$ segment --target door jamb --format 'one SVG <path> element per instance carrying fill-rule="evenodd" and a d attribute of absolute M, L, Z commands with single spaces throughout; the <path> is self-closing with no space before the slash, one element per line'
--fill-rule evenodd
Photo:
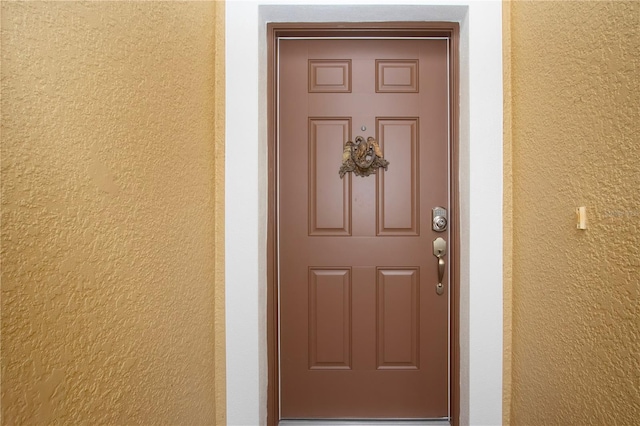
<path fill-rule="evenodd" d="M 277 203 L 277 113 L 277 42 L 279 38 L 297 36 L 301 37 L 372 36 L 414 37 L 437 36 L 448 37 L 450 41 L 450 66 L 449 70 L 450 92 L 450 172 L 450 238 L 453 243 L 448 254 L 451 264 L 449 280 L 450 296 L 450 408 L 451 424 L 455 426 L 459 425 L 460 409 L 460 346 L 459 342 L 460 304 L 460 240 L 459 155 L 459 41 L 460 31 L 458 22 L 371 22 L 367 23 L 271 23 L 267 24 L 267 102 L 268 142 L 268 204 L 267 241 L 267 348 L 268 354 L 267 425 L 276 426 L 280 420 L 279 406 L 278 292 Z"/>

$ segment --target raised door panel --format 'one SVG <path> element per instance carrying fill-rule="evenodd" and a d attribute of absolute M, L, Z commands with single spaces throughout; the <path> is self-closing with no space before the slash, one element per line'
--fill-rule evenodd
<path fill-rule="evenodd" d="M 418 77 L 419 74 L 418 69 L 419 60 L 376 60 L 376 92 L 381 93 L 415 93 L 419 92 Z"/>
<path fill-rule="evenodd" d="M 377 365 L 377 369 L 419 369 L 419 306 L 419 281 L 417 268 L 399 269 L 378 268 L 377 275 Z"/>
<path fill-rule="evenodd" d="M 386 159 L 390 162 L 389 170 L 377 175 L 378 184 L 377 189 L 377 235 L 406 236 L 419 235 L 419 180 L 420 174 L 418 158 L 418 118 L 378 118 L 376 122 L 377 126 L 378 141 Z"/>
<path fill-rule="evenodd" d="M 343 144 L 350 137 L 351 129 L 351 118 L 309 118 L 309 174 L 308 178 L 309 186 L 309 235 L 342 236 L 351 234 L 351 176 L 339 178 L 337 165 L 342 156 Z"/>
<path fill-rule="evenodd" d="M 347 93 L 351 92 L 351 60 L 329 60 L 315 59 L 309 61 L 309 93 Z"/>
<path fill-rule="evenodd" d="M 351 273 L 350 269 L 330 269 L 310 268 L 309 276 L 309 369 L 351 369 Z"/>

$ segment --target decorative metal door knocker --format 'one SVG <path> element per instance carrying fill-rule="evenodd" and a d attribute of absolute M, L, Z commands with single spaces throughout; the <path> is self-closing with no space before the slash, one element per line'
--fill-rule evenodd
<path fill-rule="evenodd" d="M 357 175 L 363 177 L 371 174 L 376 173 L 377 169 L 381 167 L 387 170 L 389 162 L 383 158 L 379 145 L 373 137 L 368 137 L 366 142 L 362 136 L 356 136 L 355 142 L 347 141 L 344 146 L 342 160 L 342 166 L 340 167 L 339 174 L 341 178 L 348 172 L 353 172 Z"/>

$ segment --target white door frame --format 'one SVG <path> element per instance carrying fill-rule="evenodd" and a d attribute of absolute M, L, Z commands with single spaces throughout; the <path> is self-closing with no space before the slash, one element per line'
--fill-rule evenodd
<path fill-rule="evenodd" d="M 459 148 L 461 249 L 460 254 L 460 424 L 494 425 L 502 422 L 502 183 L 502 124 L 503 92 L 502 65 L 502 1 L 474 1 L 436 2 L 414 1 L 405 6 L 396 6 L 387 1 L 356 2 L 316 0 L 297 1 L 291 1 L 228 1 L 226 6 L 226 135 L 225 176 L 225 285 L 227 384 L 227 420 L 229 425 L 257 425 L 266 423 L 267 369 L 266 317 L 267 135 L 266 22 L 456 21 L 460 23 L 460 144 Z"/>

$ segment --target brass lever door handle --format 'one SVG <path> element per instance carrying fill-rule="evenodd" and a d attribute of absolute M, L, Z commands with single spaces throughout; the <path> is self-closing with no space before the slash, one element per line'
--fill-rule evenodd
<path fill-rule="evenodd" d="M 434 256 L 438 259 L 438 282 L 436 286 L 436 293 L 441 296 L 444 292 L 443 281 L 445 269 L 446 264 L 445 263 L 444 257 L 446 254 L 446 241 L 441 237 L 437 237 L 433 242 L 433 252 Z"/>

